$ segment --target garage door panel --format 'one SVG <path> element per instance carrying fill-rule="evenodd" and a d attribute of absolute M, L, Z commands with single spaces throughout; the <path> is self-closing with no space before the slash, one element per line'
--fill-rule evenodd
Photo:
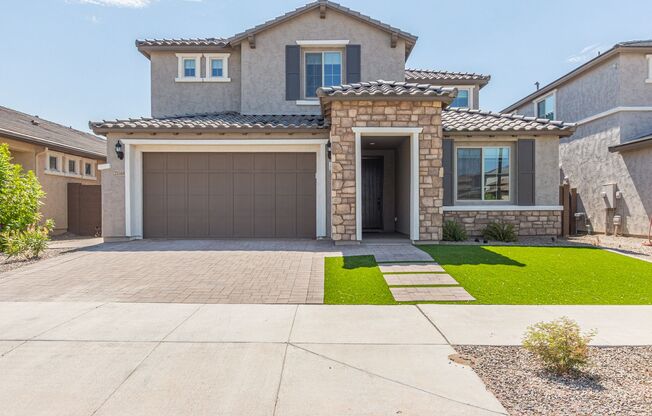
<path fill-rule="evenodd" d="M 188 153 L 167 153 L 167 163 L 165 169 L 168 171 L 180 171 L 184 172 L 187 171 L 187 167 Z"/>
<path fill-rule="evenodd" d="M 233 171 L 237 172 L 244 171 L 251 172 L 254 168 L 254 155 L 251 153 L 232 153 L 233 165 Z"/>
<path fill-rule="evenodd" d="M 298 237 L 315 238 L 315 154 L 272 153 L 145 153 L 143 162 L 144 232 L 146 237 L 164 237 L 177 238 L 190 237 L 239 238 L 262 237 Z"/>

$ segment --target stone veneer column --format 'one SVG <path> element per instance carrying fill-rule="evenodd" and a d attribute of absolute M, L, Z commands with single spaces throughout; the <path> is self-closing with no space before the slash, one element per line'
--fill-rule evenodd
<path fill-rule="evenodd" d="M 331 106 L 331 128 L 330 132 L 332 157 L 331 197 L 332 211 L 332 239 L 336 241 L 356 241 L 356 232 L 355 203 L 356 199 L 355 172 L 355 136 L 352 127 L 420 127 L 424 129 L 419 136 L 419 199 L 420 241 L 437 241 L 441 239 L 443 216 L 442 208 L 443 202 L 442 135 L 441 112 L 441 102 L 429 100 L 417 101 L 396 99 L 387 101 L 365 100 L 352 100 L 332 101 Z"/>

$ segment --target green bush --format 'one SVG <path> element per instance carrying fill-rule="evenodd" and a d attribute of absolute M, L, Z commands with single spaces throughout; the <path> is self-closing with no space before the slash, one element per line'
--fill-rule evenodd
<path fill-rule="evenodd" d="M 33 171 L 24 172 L 20 165 L 11 163 L 11 157 L 7 144 L 0 144 L 0 208 L 0 231 L 15 230 L 26 230 L 41 220 L 39 209 L 42 204 L 41 200 L 45 195 Z"/>
<path fill-rule="evenodd" d="M 595 330 L 585 334 L 581 334 L 579 326 L 576 322 L 566 317 L 548 322 L 541 322 L 529 327 L 526 332 L 523 342 L 523 347 L 535 355 L 547 369 L 557 374 L 562 374 L 579 370 L 589 364 L 589 353 L 588 344 L 595 335 Z"/>
<path fill-rule="evenodd" d="M 31 226 L 24 230 L 6 230 L 0 233 L 0 243 L 2 244 L 4 253 L 10 258 L 13 257 L 38 258 L 46 250 L 50 239 L 49 234 L 54 226 L 53 220 L 47 220 L 44 226 Z"/>
<path fill-rule="evenodd" d="M 500 221 L 501 222 L 495 221 L 486 226 L 482 232 L 482 236 L 488 240 L 492 240 L 502 242 L 514 242 L 518 240 L 514 225 L 510 224 Z"/>
<path fill-rule="evenodd" d="M 463 226 L 457 222 L 450 220 L 444 221 L 443 230 L 443 241 L 463 241 L 467 240 L 467 233 Z"/>

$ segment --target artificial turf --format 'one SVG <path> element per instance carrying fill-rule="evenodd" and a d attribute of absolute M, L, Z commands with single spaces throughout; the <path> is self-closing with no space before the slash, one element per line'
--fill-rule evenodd
<path fill-rule="evenodd" d="M 420 247 L 428 253 L 473 296 L 477 299 L 475 304 L 652 304 L 652 263 L 590 247 L 537 247 L 519 246 L 434 245 Z M 327 258 L 325 269 L 325 304 L 396 304 L 372 256 Z"/>

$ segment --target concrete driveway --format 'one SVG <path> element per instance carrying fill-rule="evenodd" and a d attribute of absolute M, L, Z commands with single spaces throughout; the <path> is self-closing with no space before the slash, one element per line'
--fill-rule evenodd
<path fill-rule="evenodd" d="M 506 412 L 471 368 L 451 362 L 448 358 L 454 351 L 437 329 L 416 306 L 232 305 L 93 303 L 0 303 L 0 414 L 20 416 L 161 415 L 284 415 L 493 415 Z"/>
<path fill-rule="evenodd" d="M 143 240 L 124 243 L 102 244 L 50 259 L 0 275 L 0 301 L 48 301 L 202 303 L 275 303 L 288 304 L 323 303 L 324 256 L 374 254 L 378 260 L 413 258 L 431 260 L 427 254 L 408 243 L 335 247 L 331 241 L 297 240 Z"/>

